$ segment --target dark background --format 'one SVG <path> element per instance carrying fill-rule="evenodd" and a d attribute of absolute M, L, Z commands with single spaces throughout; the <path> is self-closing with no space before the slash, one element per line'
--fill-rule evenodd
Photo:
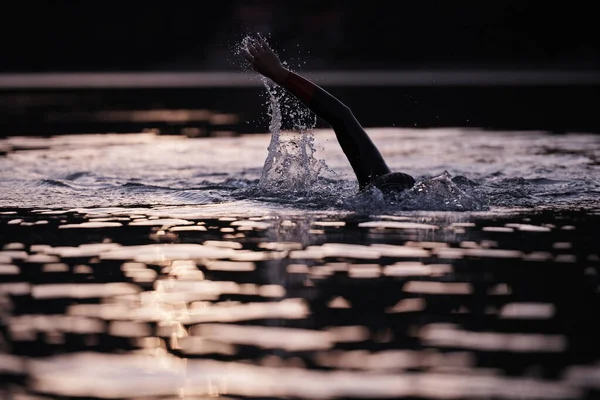
<path fill-rule="evenodd" d="M 244 33 L 258 31 L 269 35 L 278 47 L 305 61 L 308 69 L 380 68 L 389 69 L 416 68 L 563 68 L 594 69 L 600 67 L 600 35 L 598 31 L 598 15 L 592 7 L 593 2 L 504 0 L 474 1 L 229 1 L 221 0 L 188 2 L 94 1 L 25 1 L 4 3 L 0 27 L 2 46 L 1 71 L 200 70 L 215 70 L 236 68 L 230 59 L 232 46 Z"/>
<path fill-rule="evenodd" d="M 24 1 L 4 3 L 0 17 L 0 78 L 14 74 L 57 72 L 168 72 L 239 71 L 241 62 L 233 50 L 245 34 L 259 32 L 267 35 L 278 52 L 297 72 L 386 70 L 392 72 L 499 70 L 511 74 L 526 70 L 544 78 L 547 71 L 559 71 L 568 77 L 561 82 L 507 83 L 392 84 L 388 86 L 340 84 L 326 88 L 348 104 L 363 126 L 446 127 L 451 126 L 496 129 L 600 132 L 597 106 L 600 102 L 600 37 L 597 14 L 592 2 L 576 1 L 561 2 L 512 0 L 476 1 L 194 1 L 147 2 L 135 1 Z M 101 115 L 106 110 L 202 109 L 238 115 L 238 124 L 210 129 L 210 122 L 203 121 L 202 135 L 215 131 L 266 132 L 264 94 L 261 87 L 169 87 L 148 89 L 99 87 L 89 88 L 8 87 L 0 87 L 0 136 L 92 132 L 133 132 L 153 127 L 175 134 L 200 122 L 178 123 L 164 119 L 137 125 L 125 120 L 109 124 Z M 591 72 L 591 82 L 576 79 Z M 87 113 L 84 120 L 72 111 Z"/>

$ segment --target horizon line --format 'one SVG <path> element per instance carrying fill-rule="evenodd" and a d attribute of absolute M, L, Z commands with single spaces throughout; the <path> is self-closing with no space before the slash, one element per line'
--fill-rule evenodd
<path fill-rule="evenodd" d="M 302 75 L 324 86 L 498 86 L 600 85 L 600 72 L 571 70 L 550 70 L 544 71 L 534 70 L 476 69 L 478 70 L 378 70 L 356 71 L 348 70 L 330 71 L 304 71 Z M 157 71 L 91 72 L 0 73 L 0 89 L 108 89 L 121 88 L 125 89 L 162 88 L 241 88 L 262 87 L 264 83 L 257 73 L 224 71 L 205 71 L 201 72 L 183 71 Z"/>

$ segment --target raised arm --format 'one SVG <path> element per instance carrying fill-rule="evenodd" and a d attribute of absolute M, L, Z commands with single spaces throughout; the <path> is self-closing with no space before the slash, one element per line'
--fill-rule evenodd
<path fill-rule="evenodd" d="M 360 190 L 379 177 L 391 172 L 379 151 L 347 106 L 322 88 L 305 78 L 285 68 L 264 38 L 259 37 L 248 41 L 247 48 L 242 50 L 242 55 L 252 66 L 254 70 L 286 89 L 296 97 L 319 117 L 332 126 L 341 147 L 352 167 L 358 180 Z"/>

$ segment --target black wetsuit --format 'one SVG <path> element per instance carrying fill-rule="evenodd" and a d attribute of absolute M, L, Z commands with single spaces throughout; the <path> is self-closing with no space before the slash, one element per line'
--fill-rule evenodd
<path fill-rule="evenodd" d="M 332 127 L 339 143 L 349 162 L 358 180 L 360 191 L 369 186 L 375 186 L 383 190 L 402 190 L 413 186 L 415 181 L 411 176 L 403 173 L 392 173 L 378 150 L 352 112 L 348 107 L 332 95 L 316 84 L 294 73 L 290 72 L 283 81 L 278 83 L 295 96 L 312 111 Z"/>

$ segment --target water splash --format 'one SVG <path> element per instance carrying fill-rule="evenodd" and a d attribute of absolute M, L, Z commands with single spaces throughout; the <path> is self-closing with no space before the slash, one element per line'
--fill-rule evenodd
<path fill-rule="evenodd" d="M 443 211 L 480 211 L 488 208 L 487 197 L 484 191 L 475 183 L 462 176 L 453 176 L 445 170 L 442 174 L 429 178 L 425 178 L 417 182 L 414 187 L 408 190 L 396 193 L 382 193 L 378 188 L 372 187 L 353 196 L 341 197 L 336 205 L 342 208 L 351 210 L 355 212 L 364 214 L 383 213 L 392 214 L 399 211 L 416 210 Z"/>
<path fill-rule="evenodd" d="M 414 210 L 466 211 L 472 211 L 483 210 L 487 208 L 484 196 L 473 189 L 478 185 L 462 176 L 453 176 L 445 170 L 442 174 L 419 182 L 412 188 L 396 197 L 399 204 L 403 209 Z"/>
<path fill-rule="evenodd" d="M 268 98 L 268 114 L 270 118 L 269 130 L 271 134 L 271 140 L 268 149 L 268 154 L 264 164 L 259 185 L 262 189 L 284 191 L 309 191 L 317 181 L 321 170 L 326 167 L 325 161 L 315 158 L 316 149 L 311 129 L 315 126 L 316 119 L 305 107 L 279 87 L 263 79 Z M 284 115 L 291 119 L 292 131 L 283 132 Z"/>
<path fill-rule="evenodd" d="M 294 192 L 299 191 L 304 192 L 311 191 L 318 179 L 323 168 L 328 169 L 324 160 L 315 158 L 316 148 L 312 131 L 316 124 L 316 117 L 291 94 L 265 77 L 260 77 L 265 89 L 267 113 L 271 138 L 268 148 L 268 154 L 262 170 L 259 186 L 262 190 L 275 191 Z M 237 47 L 238 53 L 247 48 L 251 36 L 245 36 Z M 293 69 L 286 61 L 282 63 L 289 69 Z"/>

